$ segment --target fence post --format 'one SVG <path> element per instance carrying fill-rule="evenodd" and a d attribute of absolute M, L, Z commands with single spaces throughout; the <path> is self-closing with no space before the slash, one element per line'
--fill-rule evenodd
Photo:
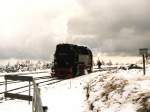
<path fill-rule="evenodd" d="M 5 93 L 7 93 L 7 79 L 5 77 Z M 5 96 L 5 100 L 8 100 L 6 98 Z"/>
<path fill-rule="evenodd" d="M 143 74 L 145 75 L 146 74 L 145 63 L 145 55 L 143 53 Z"/>
<path fill-rule="evenodd" d="M 30 91 L 31 91 L 30 84 L 31 84 L 29 80 L 29 97 L 31 96 L 31 92 Z M 29 103 L 30 105 L 30 101 L 29 99 Z"/>
<path fill-rule="evenodd" d="M 48 108 L 47 106 L 43 106 L 43 112 L 47 112 Z"/>
<path fill-rule="evenodd" d="M 33 90 L 33 97 L 32 108 L 32 112 L 47 112 L 48 107 L 44 106 L 42 106 L 42 103 L 40 95 L 40 88 L 38 88 L 38 82 L 37 85 L 33 79 L 34 92 Z"/>

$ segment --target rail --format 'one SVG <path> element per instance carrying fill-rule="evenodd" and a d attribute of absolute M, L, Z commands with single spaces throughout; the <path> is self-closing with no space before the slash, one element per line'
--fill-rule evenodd
<path fill-rule="evenodd" d="M 6 75 L 21 75 L 19 76 L 24 75 L 28 75 L 40 73 L 48 73 L 48 71 L 37 71 L 35 72 L 22 72 L 18 73 L 20 72 L 8 73 L 4 73 L 0 74 L 0 77 L 4 77 Z"/>
<path fill-rule="evenodd" d="M 33 79 L 33 84 L 34 88 L 32 100 L 32 112 L 46 112 L 48 108 L 46 106 L 42 106 L 42 103 L 40 95 L 40 91 L 37 84 L 36 84 L 34 80 Z"/>

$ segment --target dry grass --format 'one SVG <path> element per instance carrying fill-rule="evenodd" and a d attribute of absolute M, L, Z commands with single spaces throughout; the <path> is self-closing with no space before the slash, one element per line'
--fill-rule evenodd
<path fill-rule="evenodd" d="M 104 102 L 105 101 L 109 100 L 108 99 L 109 94 L 114 91 L 115 91 L 121 94 L 121 92 L 122 92 L 124 87 L 128 84 L 128 81 L 126 80 L 113 78 L 111 80 L 107 82 L 107 83 L 104 87 L 104 92 L 101 93 L 101 97 L 105 98 Z"/>
<path fill-rule="evenodd" d="M 134 103 L 138 103 L 140 106 L 137 111 L 138 112 L 150 112 L 150 93 L 141 93 L 137 95 L 138 96 L 134 98 L 133 101 Z"/>

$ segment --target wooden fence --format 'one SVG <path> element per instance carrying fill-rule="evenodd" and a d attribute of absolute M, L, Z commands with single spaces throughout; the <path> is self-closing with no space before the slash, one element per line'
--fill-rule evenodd
<path fill-rule="evenodd" d="M 46 112 L 48 108 L 46 106 L 42 106 L 42 103 L 40 95 L 40 91 L 37 85 L 33 79 L 33 81 L 34 91 L 32 99 L 32 112 Z"/>
<path fill-rule="evenodd" d="M 32 112 L 47 112 L 47 108 L 48 110 L 47 106 L 43 106 L 42 103 L 40 95 L 40 90 L 37 85 L 34 79 L 35 78 L 33 78 L 29 76 L 25 76 L 11 75 L 5 75 L 5 98 L 10 97 L 8 98 L 12 98 L 24 100 L 32 101 Z M 9 93 L 8 94 L 9 90 L 7 90 L 7 80 L 13 80 L 18 81 L 16 80 L 23 81 L 29 81 L 29 91 L 29 95 L 25 95 L 17 94 Z M 34 89 L 33 92 L 33 96 L 31 96 L 30 91 L 31 88 L 30 87 L 31 86 L 30 82 L 34 83 L 32 84 L 34 88 L 32 89 Z"/>

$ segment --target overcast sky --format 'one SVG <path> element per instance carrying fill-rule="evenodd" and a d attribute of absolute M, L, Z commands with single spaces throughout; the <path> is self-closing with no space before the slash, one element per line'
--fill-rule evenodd
<path fill-rule="evenodd" d="M 99 52 L 104 53 L 110 55 L 118 55 L 123 54 L 127 55 L 138 54 L 138 48 L 150 48 L 150 0 L 0 0 L 0 59 L 16 58 L 19 59 L 29 58 L 34 59 L 48 59 L 54 54 L 56 44 L 61 43 L 73 43 L 81 45 L 85 45 L 92 49 L 94 53 Z"/>

